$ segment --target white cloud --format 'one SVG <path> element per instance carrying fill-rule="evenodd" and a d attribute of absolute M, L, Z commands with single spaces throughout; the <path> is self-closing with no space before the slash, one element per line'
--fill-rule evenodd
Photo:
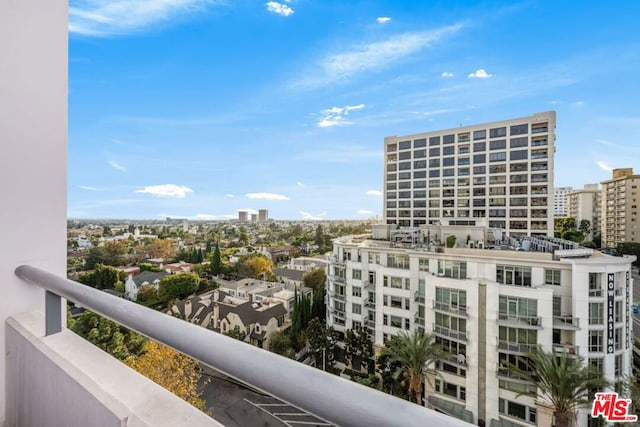
<path fill-rule="evenodd" d="M 126 172 L 126 167 L 125 167 L 117 162 L 112 160 L 107 163 L 113 168 L 120 171 L 125 172 Z"/>
<path fill-rule="evenodd" d="M 613 168 L 608 165 L 603 161 L 597 161 L 597 166 L 601 168 L 603 170 L 608 172 L 612 172 L 613 170 Z"/>
<path fill-rule="evenodd" d="M 289 16 L 293 14 L 294 14 L 294 10 L 288 6 L 284 4 L 273 1 L 270 1 L 265 4 L 266 7 L 269 12 L 278 14 L 284 16 Z"/>
<path fill-rule="evenodd" d="M 295 184 L 298 186 L 303 188 L 307 186 L 303 183 L 299 181 Z"/>
<path fill-rule="evenodd" d="M 369 190 L 364 194 L 368 196 L 372 196 L 379 197 L 383 195 L 383 194 L 381 191 L 377 190 Z"/>
<path fill-rule="evenodd" d="M 483 69 L 479 69 L 474 72 L 469 74 L 468 73 L 468 78 L 475 78 L 484 79 L 492 77 L 493 75 L 486 72 L 487 71 Z"/>
<path fill-rule="evenodd" d="M 138 32 L 154 25 L 167 22 L 179 16 L 188 14 L 203 10 L 209 5 L 216 4 L 210 0 L 71 0 L 69 7 L 69 32 L 87 36 L 104 37 L 114 35 L 123 35 Z"/>
<path fill-rule="evenodd" d="M 193 191 L 191 188 L 174 184 L 165 184 L 161 185 L 155 185 L 147 186 L 134 192 L 139 193 L 144 193 L 153 195 L 157 197 L 162 197 L 177 198 L 184 199 L 188 193 L 192 193 Z"/>
<path fill-rule="evenodd" d="M 307 212 L 303 211 L 299 211 L 300 215 L 301 215 L 303 220 L 309 220 L 313 221 L 314 220 L 321 220 L 325 219 L 326 215 L 326 211 L 319 214 L 314 214 Z"/>
<path fill-rule="evenodd" d="M 205 214 L 199 213 L 195 215 L 179 215 L 167 214 L 161 213 L 163 214 L 158 214 L 158 217 L 163 218 L 184 219 L 198 221 L 210 221 L 230 219 L 237 218 L 237 215 L 225 214 Z"/>
<path fill-rule="evenodd" d="M 369 210 L 361 209 L 357 211 L 357 214 L 362 215 L 369 215 L 373 214 L 373 211 Z"/>
<path fill-rule="evenodd" d="M 233 194 L 229 193 L 225 195 L 225 197 L 229 198 L 233 198 L 237 197 Z"/>
<path fill-rule="evenodd" d="M 387 23 L 392 20 L 391 19 L 390 17 L 377 17 L 376 20 L 378 23 L 383 24 Z"/>
<path fill-rule="evenodd" d="M 328 127 L 343 125 L 353 124 L 353 122 L 346 120 L 346 116 L 352 111 L 357 111 L 362 109 L 366 106 L 363 104 L 359 104 L 357 105 L 341 107 L 334 107 L 327 109 L 321 111 L 321 117 L 317 124 L 317 126 L 321 128 Z"/>
<path fill-rule="evenodd" d="M 96 187 L 91 186 L 79 185 L 78 187 L 81 189 L 88 191 L 93 191 L 95 192 L 104 191 L 104 189 Z"/>
<path fill-rule="evenodd" d="M 250 208 L 241 208 L 236 210 L 238 211 L 236 212 L 246 212 L 249 214 L 258 214 L 258 211 Z M 237 218 L 237 215 L 233 217 L 236 218 Z"/>
<path fill-rule="evenodd" d="M 578 108 L 582 107 L 586 104 L 582 101 L 577 101 L 572 103 L 572 106 Z"/>
<path fill-rule="evenodd" d="M 291 199 L 287 196 L 278 194 L 263 192 L 258 192 L 260 193 L 249 193 L 245 194 L 245 197 L 252 199 L 278 200 L 289 200 Z"/>
<path fill-rule="evenodd" d="M 441 77 L 446 78 L 450 78 L 454 77 L 454 73 L 445 71 L 446 72 L 442 72 Z"/>
<path fill-rule="evenodd" d="M 314 68 L 320 68 L 320 73 L 304 72 L 305 76 L 293 84 L 297 86 L 311 88 L 332 84 L 338 81 L 345 80 L 359 73 L 375 70 L 379 70 L 397 64 L 402 59 L 438 42 L 443 38 L 458 31 L 464 27 L 461 23 L 426 31 L 398 34 L 390 37 L 385 40 L 355 46 L 346 51 L 330 54 L 323 58 Z"/>

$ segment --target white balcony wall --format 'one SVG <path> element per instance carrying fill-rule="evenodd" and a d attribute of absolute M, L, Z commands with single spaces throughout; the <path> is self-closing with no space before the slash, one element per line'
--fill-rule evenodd
<path fill-rule="evenodd" d="M 0 181 L 0 280 L 3 294 L 0 303 L 0 419 L 1 426 L 6 418 L 7 379 L 5 323 L 9 315 L 29 310 L 43 310 L 45 293 L 40 289 L 26 284 L 14 276 L 14 269 L 21 264 L 28 263 L 61 275 L 65 275 L 66 255 L 67 66 L 68 60 L 67 0 L 1 0 L 0 5 Z"/>

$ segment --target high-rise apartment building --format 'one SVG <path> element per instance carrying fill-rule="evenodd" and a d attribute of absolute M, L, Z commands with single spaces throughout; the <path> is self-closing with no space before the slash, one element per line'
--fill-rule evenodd
<path fill-rule="evenodd" d="M 574 189 L 571 187 L 554 187 L 553 206 L 554 217 L 564 217 L 568 216 L 568 196 Z"/>
<path fill-rule="evenodd" d="M 268 211 L 267 209 L 260 209 L 258 212 L 258 222 L 262 223 L 267 222 L 269 218 Z"/>
<path fill-rule="evenodd" d="M 478 218 L 487 219 L 490 227 L 504 229 L 510 234 L 553 235 L 553 170 L 556 115 L 551 111 L 520 118 L 411 135 L 386 137 L 384 143 L 384 208 L 384 217 L 387 224 L 415 227 L 436 222 L 444 218 L 464 224 L 472 223 Z"/>
<path fill-rule="evenodd" d="M 382 347 L 387 339 L 403 331 L 412 332 L 418 328 L 434 335 L 436 341 L 452 356 L 436 366 L 437 375 L 425 384 L 429 404 L 441 411 L 478 425 L 552 426 L 552 413 L 540 401 L 522 394 L 536 387 L 521 380 L 507 367 L 526 359 L 528 351 L 539 345 L 544 351 L 580 356 L 589 364 L 601 370 L 605 378 L 613 384 L 632 372 L 631 268 L 635 257 L 614 257 L 589 249 L 581 248 L 575 243 L 547 237 L 496 240 L 494 250 L 488 250 L 492 237 L 486 232 L 471 231 L 463 226 L 434 225 L 426 230 L 410 229 L 392 230 L 386 241 L 374 232 L 373 239 L 357 236 L 335 239 L 329 266 L 327 322 L 339 332 L 367 327 L 377 347 Z M 470 236 L 470 241 L 462 247 L 446 248 L 422 243 L 422 237 L 439 233 L 441 242 L 448 235 L 457 234 L 457 240 L 463 242 Z M 578 410 L 576 427 L 589 426 L 588 408 Z"/>
<path fill-rule="evenodd" d="M 640 242 L 640 232 L 638 210 L 640 195 L 638 188 L 640 184 L 640 175 L 633 175 L 633 168 L 619 168 L 612 171 L 612 179 L 602 182 L 601 203 L 601 234 L 603 247 L 616 247 L 620 242 Z"/>
<path fill-rule="evenodd" d="M 242 211 L 238 211 L 238 221 L 241 222 L 248 222 L 249 216 L 247 215 L 249 215 L 248 211 L 246 211 L 240 210 Z"/>
<path fill-rule="evenodd" d="M 600 235 L 600 224 L 601 208 L 600 204 L 601 192 L 598 184 L 586 184 L 583 189 L 579 189 L 568 193 L 567 197 L 568 205 L 567 216 L 575 218 L 578 226 L 584 221 L 589 221 L 590 228 L 588 233 L 585 236 L 585 240 L 592 241 L 594 236 Z"/>

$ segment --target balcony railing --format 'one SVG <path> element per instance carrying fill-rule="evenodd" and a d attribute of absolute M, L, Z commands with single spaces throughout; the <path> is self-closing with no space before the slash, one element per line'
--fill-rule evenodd
<path fill-rule="evenodd" d="M 498 347 L 500 350 L 504 350 L 512 352 L 527 353 L 532 350 L 536 349 L 536 344 L 525 344 L 508 341 L 502 340 L 498 340 Z"/>
<path fill-rule="evenodd" d="M 446 303 L 439 301 L 433 300 L 433 307 L 435 310 L 444 311 L 458 315 L 467 316 L 467 306 L 465 305 L 454 304 Z"/>
<path fill-rule="evenodd" d="M 21 266 L 16 269 L 16 275 L 28 282 L 45 289 L 46 325 L 46 336 L 62 332 L 63 318 L 61 297 L 73 301 L 124 326 L 171 347 L 263 392 L 273 395 L 288 403 L 314 414 L 330 423 L 345 426 L 387 426 L 391 425 L 414 426 L 434 425 L 453 426 L 468 426 L 469 424 L 355 383 L 343 380 L 333 375 L 190 323 L 60 277 L 32 266 Z M 258 365 L 262 369 L 247 369 Z"/>
<path fill-rule="evenodd" d="M 501 323 L 512 324 L 518 326 L 529 326 L 537 328 L 541 328 L 541 318 L 537 316 L 523 316 L 504 314 L 500 313 L 498 317 L 498 322 Z"/>
<path fill-rule="evenodd" d="M 555 353 L 561 353 L 566 352 L 571 355 L 578 355 L 579 353 L 579 348 L 576 346 L 572 344 L 567 344 L 553 343 L 553 349 Z"/>
<path fill-rule="evenodd" d="M 568 315 L 562 316 L 553 316 L 553 327 L 557 329 L 579 329 L 579 319 Z"/>
<path fill-rule="evenodd" d="M 435 334 L 452 338 L 465 341 L 467 340 L 467 333 L 464 331 L 455 330 L 444 327 L 439 325 L 433 324 L 433 331 Z"/>

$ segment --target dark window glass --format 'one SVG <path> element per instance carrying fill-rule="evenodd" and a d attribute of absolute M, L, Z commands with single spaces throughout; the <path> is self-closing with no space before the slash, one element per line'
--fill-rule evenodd
<path fill-rule="evenodd" d="M 455 162 L 455 158 L 453 157 L 449 157 L 447 158 L 443 158 L 442 160 L 442 164 L 444 167 L 449 166 L 453 166 Z"/>
<path fill-rule="evenodd" d="M 388 182 L 386 185 L 386 189 L 389 190 L 394 190 L 398 187 L 397 186 L 396 182 Z"/>
<path fill-rule="evenodd" d="M 421 179 L 426 178 L 426 171 L 422 170 L 424 171 L 415 171 L 413 175 L 414 177 L 414 179 Z"/>
<path fill-rule="evenodd" d="M 409 200 L 402 200 L 398 202 L 398 207 L 401 208 L 410 208 L 411 206 L 411 201 Z"/>
<path fill-rule="evenodd" d="M 410 179 L 411 175 L 411 173 L 409 172 L 400 172 L 398 175 L 399 179 L 401 180 L 406 179 Z"/>
<path fill-rule="evenodd" d="M 418 190 L 413 192 L 415 193 L 413 194 L 414 198 L 426 198 L 426 191 L 424 190 Z"/>
<path fill-rule="evenodd" d="M 438 170 L 430 170 L 429 172 L 429 176 L 430 178 L 439 177 L 440 175 L 440 171 Z"/>
<path fill-rule="evenodd" d="M 409 151 L 405 152 L 401 152 L 399 155 L 399 160 L 406 160 L 411 158 L 411 152 Z"/>
<path fill-rule="evenodd" d="M 394 201 L 387 201 L 387 208 L 396 208 L 396 202 Z"/>
<path fill-rule="evenodd" d="M 411 141 L 401 141 L 403 142 L 399 142 L 399 148 L 400 150 L 407 149 L 411 148 Z"/>
<path fill-rule="evenodd" d="M 387 164 L 387 170 L 388 172 L 392 172 L 397 170 L 397 164 L 393 163 L 394 164 Z"/>
<path fill-rule="evenodd" d="M 416 208 L 422 207 L 426 207 L 426 200 L 414 200 L 413 203 L 413 207 Z"/>
<path fill-rule="evenodd" d="M 414 153 L 414 158 L 425 158 L 426 156 L 426 149 L 421 149 L 419 150 L 415 150 Z"/>
<path fill-rule="evenodd" d="M 475 166 L 473 169 L 473 173 L 476 174 L 485 174 L 486 172 L 486 167 L 484 166 Z"/>
<path fill-rule="evenodd" d="M 490 150 L 505 149 L 506 147 L 506 140 L 497 140 L 493 141 L 490 141 Z"/>
<path fill-rule="evenodd" d="M 434 136 L 436 137 L 430 137 L 429 140 L 429 146 L 433 146 L 440 145 L 440 137 L 438 136 Z"/>
<path fill-rule="evenodd" d="M 497 153 L 490 153 L 490 162 L 505 161 L 506 159 L 506 153 L 504 152 L 499 152 Z"/>
<path fill-rule="evenodd" d="M 486 137 L 486 130 L 479 130 L 473 132 L 473 139 L 476 140 L 485 139 Z"/>
<path fill-rule="evenodd" d="M 418 139 L 414 140 L 414 148 L 419 148 L 426 147 L 426 139 L 424 138 L 420 139 Z"/>
<path fill-rule="evenodd" d="M 520 137 L 518 138 L 514 138 L 510 139 L 510 147 L 512 148 L 523 147 L 527 147 L 528 145 L 528 137 Z"/>
<path fill-rule="evenodd" d="M 470 163 L 470 159 L 467 157 L 463 157 L 465 158 L 458 158 L 458 165 L 469 165 Z"/>
<path fill-rule="evenodd" d="M 455 147 L 451 146 L 447 147 L 443 147 L 442 154 L 443 155 L 450 155 L 454 154 L 455 150 Z"/>
<path fill-rule="evenodd" d="M 528 124 L 522 124 L 520 125 L 514 125 L 510 127 L 510 135 L 519 135 L 528 133 Z"/>
<path fill-rule="evenodd" d="M 402 199 L 405 198 L 411 198 L 411 192 L 409 191 L 400 191 L 398 194 L 398 198 Z"/>
<path fill-rule="evenodd" d="M 399 170 L 406 170 L 411 169 L 411 162 L 401 162 L 403 163 L 399 163 Z"/>
<path fill-rule="evenodd" d="M 486 162 L 486 155 L 484 154 L 476 154 L 473 156 L 473 160 L 474 164 L 481 164 Z"/>
<path fill-rule="evenodd" d="M 449 144 L 454 143 L 455 139 L 455 135 L 451 134 L 452 135 L 447 135 L 443 136 L 443 144 Z"/>
<path fill-rule="evenodd" d="M 421 160 L 423 161 L 414 161 L 413 168 L 414 166 L 414 169 L 426 168 L 427 163 L 426 160 Z"/>
<path fill-rule="evenodd" d="M 499 127 L 501 128 L 496 128 L 490 129 L 490 138 L 501 137 L 507 136 L 506 135 L 506 127 Z"/>
<path fill-rule="evenodd" d="M 510 160 L 523 160 L 528 158 L 528 150 L 518 150 L 516 151 L 511 151 L 510 154 Z"/>
<path fill-rule="evenodd" d="M 419 181 L 415 181 L 414 184 L 414 188 L 426 188 L 426 180 L 423 180 Z"/>
<path fill-rule="evenodd" d="M 394 173 L 388 173 L 387 175 L 387 179 L 388 181 L 392 181 L 396 180 L 396 174 Z"/>
<path fill-rule="evenodd" d="M 440 165 L 440 160 L 439 158 L 437 159 L 430 159 L 429 162 L 429 166 L 432 167 L 439 167 Z"/>
<path fill-rule="evenodd" d="M 403 182 L 399 182 L 398 185 L 398 189 L 406 189 L 411 188 L 411 182 L 409 181 L 405 181 Z"/>
<path fill-rule="evenodd" d="M 455 176 L 455 169 L 451 168 L 452 169 L 444 169 L 443 172 L 443 176 Z"/>
<path fill-rule="evenodd" d="M 432 157 L 436 157 L 440 155 L 440 148 L 432 148 L 430 149 L 429 150 L 429 156 Z"/>

